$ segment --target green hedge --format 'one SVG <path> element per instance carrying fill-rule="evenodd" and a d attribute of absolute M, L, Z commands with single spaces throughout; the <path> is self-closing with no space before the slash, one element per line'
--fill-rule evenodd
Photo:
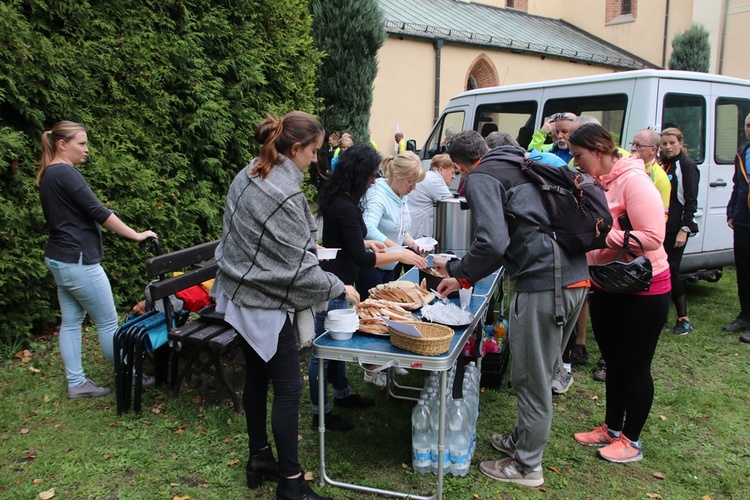
<path fill-rule="evenodd" d="M 64 1 L 20 0 L 0 2 L 0 290 L 0 356 L 8 354 L 30 338 L 33 332 L 58 320 L 54 283 L 42 261 L 47 232 L 34 185 L 41 133 L 60 119 L 82 122 L 89 129 L 90 155 L 80 169 L 99 198 L 136 230 L 151 228 L 157 232 L 167 252 L 219 237 L 226 189 L 234 176 L 257 151 L 253 132 L 266 112 L 280 114 L 292 109 L 316 110 L 315 79 L 321 57 L 310 36 L 311 21 L 306 0 L 213 1 L 209 0 L 142 1 L 120 0 Z M 110 277 L 119 307 L 126 308 L 140 299 L 146 282 L 143 262 L 147 256 L 132 242 L 105 231 L 105 268 Z"/>

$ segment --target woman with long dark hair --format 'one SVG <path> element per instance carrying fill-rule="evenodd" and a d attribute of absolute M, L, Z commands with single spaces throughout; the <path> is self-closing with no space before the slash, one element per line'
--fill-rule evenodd
<path fill-rule="evenodd" d="M 261 487 L 264 478 L 279 481 L 277 499 L 322 499 L 306 483 L 298 460 L 298 428 L 299 406 L 303 390 L 303 379 L 300 371 L 297 336 L 287 311 L 296 311 L 336 298 L 358 302 L 359 297 L 354 289 L 320 267 L 317 258 L 317 226 L 300 186 L 304 171 L 314 162 L 324 136 L 323 128 L 315 118 L 301 111 L 293 111 L 280 118 L 269 116 L 261 122 L 255 138 L 262 145 L 260 155 L 237 175 L 229 188 L 223 221 L 223 235 L 215 253 L 219 269 L 212 292 L 217 302 L 217 311 L 225 313 L 225 318 L 242 336 L 246 372 L 243 398 L 249 439 L 249 460 L 245 469 L 249 488 Z M 273 385 L 271 423 L 278 459 L 274 458 L 267 435 L 267 405 L 269 382 Z"/>
<path fill-rule="evenodd" d="M 673 333 L 684 336 L 693 329 L 687 312 L 686 295 L 679 273 L 681 262 L 690 234 L 696 232 L 699 226 L 693 221 L 697 208 L 697 202 L 700 174 L 696 164 L 687 154 L 682 132 L 674 126 L 661 131 L 661 166 L 668 176 L 671 186 L 670 200 L 664 245 L 668 257 L 671 276 L 672 300 L 675 306 L 677 318 Z"/>
<path fill-rule="evenodd" d="M 319 195 L 319 208 L 323 218 L 323 247 L 341 248 L 335 259 L 320 263 L 323 269 L 334 274 L 345 283 L 354 284 L 360 268 L 367 268 L 399 262 L 424 267 L 427 261 L 416 253 L 409 251 L 385 253 L 386 244 L 372 240 L 365 240 L 367 230 L 363 217 L 362 197 L 379 176 L 380 155 L 368 145 L 360 143 L 341 153 L 339 164 L 330 179 Z M 372 399 L 362 397 L 358 394 L 352 394 L 346 372 L 346 363 L 341 361 L 324 360 L 326 384 L 332 383 L 335 406 L 346 408 L 365 408 L 375 403 Z M 319 359 L 312 354 L 308 370 L 313 411 L 313 425 L 317 427 L 319 400 L 318 387 Z M 353 425 L 331 412 L 326 391 L 324 398 L 326 428 L 343 431 L 352 429 Z M 328 311 L 321 311 L 316 316 L 316 335 L 322 335 Z M 349 308 L 348 302 L 335 299 L 328 302 L 328 310 Z"/>
<path fill-rule="evenodd" d="M 668 313 L 670 292 L 670 271 L 666 253 L 663 247 L 664 233 L 663 205 L 658 191 L 645 170 L 643 161 L 636 157 L 622 157 L 609 132 L 600 125 L 590 123 L 583 125 L 569 136 L 570 148 L 576 165 L 603 184 L 614 224 L 606 240 L 607 248 L 592 251 L 587 254 L 589 266 L 605 264 L 618 259 L 628 232 L 640 241 L 643 248 L 632 242 L 628 245 L 632 254 L 648 256 L 653 268 L 653 279 L 648 291 L 628 293 L 611 293 L 598 288 L 593 280 L 590 309 L 593 332 L 607 366 L 606 385 L 606 414 L 603 424 L 591 431 L 574 434 L 576 441 L 583 445 L 604 446 L 596 453 L 604 460 L 621 463 L 642 460 L 641 432 L 651 409 L 654 392 L 651 364 L 661 330 Z"/>
<path fill-rule="evenodd" d="M 157 237 L 153 231 L 136 232 L 120 220 L 117 215 L 99 201 L 77 167 L 85 161 L 88 153 L 88 136 L 84 126 L 70 121 L 60 121 L 42 135 L 41 144 L 42 153 L 35 186 L 39 189 L 43 212 L 49 229 L 49 237 L 45 252 L 45 263 L 55 279 L 62 318 L 59 336 L 60 351 L 67 377 L 69 398 L 98 397 L 110 392 L 109 388 L 101 387 L 86 377 L 82 364 L 82 323 L 88 313 L 96 324 L 100 346 L 106 358 L 114 365 L 114 347 L 113 338 L 118 325 L 118 318 L 109 280 L 100 263 L 104 257 L 100 225 L 121 236 L 137 241 Z"/>

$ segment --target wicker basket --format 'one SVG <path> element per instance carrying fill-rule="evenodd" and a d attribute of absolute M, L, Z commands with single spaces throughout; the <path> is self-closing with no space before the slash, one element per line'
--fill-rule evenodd
<path fill-rule="evenodd" d="M 418 322 L 404 322 L 403 324 L 415 326 L 423 336 L 423 338 L 418 338 L 400 333 L 389 327 L 390 338 L 393 345 L 402 349 L 419 354 L 433 356 L 442 354 L 448 351 L 455 332 L 447 326 L 430 323 Z"/>

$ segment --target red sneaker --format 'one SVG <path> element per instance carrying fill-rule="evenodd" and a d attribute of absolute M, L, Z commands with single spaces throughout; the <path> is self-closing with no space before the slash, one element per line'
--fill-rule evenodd
<path fill-rule="evenodd" d="M 632 441 L 622 434 L 609 445 L 597 451 L 598 456 L 608 461 L 619 463 L 626 463 L 639 461 L 643 459 L 641 448 L 634 445 Z"/>
<path fill-rule="evenodd" d="M 579 433 L 574 434 L 574 437 L 577 442 L 583 445 L 594 446 L 605 446 L 611 444 L 616 438 L 609 433 L 607 425 L 605 424 L 589 432 Z"/>

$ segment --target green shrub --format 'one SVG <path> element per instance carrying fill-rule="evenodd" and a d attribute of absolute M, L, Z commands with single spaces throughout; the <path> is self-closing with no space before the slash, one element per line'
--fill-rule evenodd
<path fill-rule="evenodd" d="M 41 133 L 61 118 L 83 123 L 89 130 L 90 154 L 81 171 L 101 200 L 137 231 L 152 227 L 167 252 L 219 237 L 226 189 L 234 176 L 259 149 L 253 138 L 256 126 L 266 113 L 282 114 L 291 109 L 315 110 L 315 75 L 321 56 L 312 43 L 307 2 L 300 0 L 270 0 L 236 1 L 186 0 L 179 2 L 112 0 L 90 2 L 21 0 L 0 4 L 0 171 L 0 266 L 0 283 L 5 293 L 0 298 L 0 351 L 6 354 L 37 329 L 56 320 L 57 311 L 54 284 L 43 263 L 46 230 L 34 183 Z M 140 299 L 146 281 L 143 263 L 147 256 L 133 243 L 105 231 L 105 269 L 110 277 L 118 306 L 126 307 Z"/>

